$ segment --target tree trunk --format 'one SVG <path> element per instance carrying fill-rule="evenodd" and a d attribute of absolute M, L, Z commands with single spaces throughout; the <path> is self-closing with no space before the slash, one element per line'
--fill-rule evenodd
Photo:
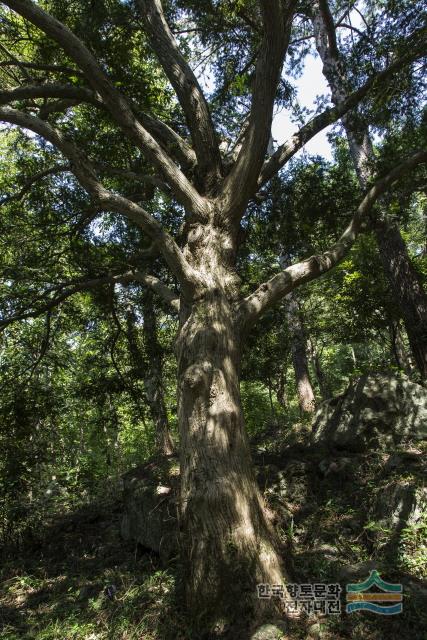
<path fill-rule="evenodd" d="M 392 349 L 395 359 L 397 367 L 403 370 L 408 376 L 411 372 L 411 365 L 402 339 L 400 323 L 399 321 L 392 323 L 390 327 L 390 335 L 391 339 Z"/>
<path fill-rule="evenodd" d="M 389 219 L 385 222 L 381 221 L 377 224 L 375 231 L 383 266 L 393 291 L 395 297 L 399 302 L 400 311 L 404 322 L 415 363 L 423 379 L 427 379 L 427 300 L 419 278 L 412 265 L 404 242 L 397 225 Z"/>
<path fill-rule="evenodd" d="M 286 384 L 287 380 L 286 371 L 287 367 L 287 363 L 285 362 L 281 371 L 278 376 L 276 387 L 276 397 L 277 401 L 282 408 L 286 409 L 287 405 Z"/>
<path fill-rule="evenodd" d="M 174 450 L 173 444 L 170 434 L 163 389 L 163 352 L 158 340 L 156 318 L 153 302 L 153 293 L 148 289 L 144 292 L 142 300 L 143 322 L 143 331 L 145 354 L 141 352 L 135 329 L 135 315 L 132 310 L 128 310 L 127 321 L 127 335 L 133 364 L 144 384 L 145 398 L 147 402 L 154 428 L 156 448 L 159 453 L 168 456 L 172 454 Z"/>
<path fill-rule="evenodd" d="M 264 603 L 256 597 L 256 583 L 281 584 L 284 579 L 275 533 L 267 517 L 263 499 L 256 481 L 244 424 L 239 387 L 241 336 L 232 305 L 220 286 L 211 288 L 190 308 L 182 303 L 179 335 L 177 340 L 180 439 L 181 445 L 181 525 L 184 533 L 183 550 L 187 571 L 186 582 L 187 603 L 200 628 L 212 629 L 237 619 L 243 621 L 260 611 Z"/>
<path fill-rule="evenodd" d="M 422 379 L 427 379 L 427 296 L 413 267 L 397 223 L 389 216 L 385 214 L 375 227 L 375 233 L 383 266 L 390 286 L 404 322 L 415 361 Z M 346 99 L 348 92 L 348 82 L 344 75 L 336 40 L 333 18 L 327 3 L 321 3 L 316 0 L 313 10 L 313 23 L 316 40 L 316 46 L 323 63 L 323 72 L 331 88 L 332 99 L 335 104 L 340 104 Z M 372 143 L 367 126 L 357 116 L 349 114 L 342 119 L 348 140 L 352 159 L 361 187 L 365 190 L 371 178 L 370 162 L 374 156 Z"/>
<path fill-rule="evenodd" d="M 291 337 L 291 348 L 292 360 L 295 376 L 300 409 L 303 414 L 314 412 L 316 403 L 309 373 L 307 351 L 307 342 L 298 303 L 294 295 L 290 294 L 287 298 L 286 316 Z"/>
<path fill-rule="evenodd" d="M 320 360 L 320 356 L 315 344 L 311 338 L 310 338 L 309 342 L 310 346 L 310 352 L 312 363 L 313 369 L 314 369 L 317 381 L 322 399 L 325 400 L 331 397 L 331 391 L 323 369 Z"/>

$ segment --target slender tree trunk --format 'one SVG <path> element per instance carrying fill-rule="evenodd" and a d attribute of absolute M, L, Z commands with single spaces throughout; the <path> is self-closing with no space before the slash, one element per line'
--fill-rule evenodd
<path fill-rule="evenodd" d="M 390 327 L 390 333 L 393 355 L 394 355 L 397 367 L 405 371 L 406 375 L 411 373 L 411 366 L 409 360 L 402 337 L 400 323 L 398 322 L 393 322 Z"/>
<path fill-rule="evenodd" d="M 353 369 L 356 370 L 358 365 L 356 353 L 354 348 L 352 344 L 350 344 L 350 351 L 352 359 L 353 365 Z"/>
<path fill-rule="evenodd" d="M 375 226 L 375 233 L 383 266 L 391 289 L 403 319 L 415 361 L 422 379 L 427 379 L 427 297 L 420 280 L 411 262 L 397 223 L 385 213 Z M 323 63 L 323 72 L 330 86 L 333 102 L 338 105 L 345 100 L 349 92 L 347 79 L 343 74 L 343 69 L 338 50 L 332 16 L 327 2 L 316 0 L 313 9 L 313 23 L 316 40 L 316 46 Z M 357 116 L 349 114 L 342 119 L 348 140 L 351 154 L 360 185 L 365 190 L 371 178 L 370 162 L 373 158 L 373 148 L 367 127 Z"/>
<path fill-rule="evenodd" d="M 256 583 L 280 584 L 285 581 L 275 533 L 267 516 L 262 496 L 256 481 L 247 438 L 241 404 L 239 383 L 242 336 L 235 317 L 232 296 L 224 284 L 231 279 L 221 268 L 216 269 L 217 258 L 206 251 L 206 264 L 197 266 L 207 274 L 211 283 L 203 296 L 190 307 L 182 302 L 179 334 L 177 340 L 179 411 L 181 463 L 181 526 L 184 533 L 183 552 L 188 574 L 185 581 L 187 604 L 197 620 L 198 628 L 212 629 L 217 624 L 226 624 L 233 620 L 247 621 L 265 605 L 256 595 Z"/>
<path fill-rule="evenodd" d="M 323 400 L 330 398 L 331 392 L 323 369 L 321 363 L 319 353 L 314 342 L 311 338 L 309 341 L 310 347 L 310 352 L 312 363 L 313 368 L 315 372 L 316 377 L 320 392 Z"/>
<path fill-rule="evenodd" d="M 286 314 L 289 330 L 291 337 L 291 349 L 292 361 L 295 374 L 298 398 L 300 407 L 302 413 L 314 413 L 316 403 L 309 373 L 307 350 L 307 341 L 301 317 L 298 303 L 294 295 L 290 294 L 287 298 Z"/>
<path fill-rule="evenodd" d="M 286 371 L 287 366 L 286 362 L 285 362 L 281 371 L 278 376 L 276 388 L 276 398 L 280 406 L 285 409 L 287 406 L 286 383 L 287 382 Z"/>
<path fill-rule="evenodd" d="M 135 314 L 129 309 L 127 319 L 127 328 L 128 340 L 133 364 L 144 383 L 145 398 L 147 402 L 154 427 L 156 447 L 157 451 L 164 455 L 170 455 L 174 452 L 173 444 L 170 434 L 163 388 L 163 352 L 158 340 L 156 317 L 153 302 L 153 293 L 147 289 L 144 293 L 142 299 L 143 323 L 143 333 L 145 353 L 142 353 L 135 327 Z"/>

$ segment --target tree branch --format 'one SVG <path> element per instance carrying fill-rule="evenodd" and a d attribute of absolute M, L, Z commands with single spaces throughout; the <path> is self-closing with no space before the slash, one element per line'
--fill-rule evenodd
<path fill-rule="evenodd" d="M 205 199 L 196 190 L 180 169 L 136 117 L 125 98 L 114 86 L 83 42 L 67 27 L 30 0 L 6 0 L 5 4 L 46 33 L 50 37 L 57 42 L 60 46 L 79 67 L 94 90 L 100 94 L 105 105 L 113 119 L 123 131 L 143 152 L 148 159 L 157 169 L 161 171 L 178 201 L 187 209 L 196 215 L 204 218 L 208 213 L 208 205 Z"/>
<path fill-rule="evenodd" d="M 77 283 L 73 285 L 59 285 L 50 289 L 47 294 L 57 291 L 58 293 L 43 305 L 35 309 L 23 311 L 3 319 L 0 319 L 0 331 L 15 322 L 31 318 L 36 318 L 50 311 L 58 306 L 69 298 L 77 293 L 98 288 L 102 286 L 119 284 L 126 285 L 136 282 L 143 284 L 149 287 L 165 301 L 173 311 L 179 312 L 179 298 L 169 287 L 156 277 L 142 272 L 130 271 L 124 274 L 114 275 L 108 275 Z"/>
<path fill-rule="evenodd" d="M 35 174 L 28 179 L 23 186 L 18 192 L 11 194 L 5 196 L 0 202 L 0 207 L 6 204 L 11 201 L 17 201 L 23 198 L 24 195 L 30 191 L 32 186 L 39 181 L 45 177 L 59 173 L 70 171 L 70 165 L 66 164 L 59 164 L 55 166 L 41 171 Z"/>
<path fill-rule="evenodd" d="M 197 156 L 200 178 L 209 184 L 215 182 L 221 173 L 221 159 L 217 140 L 208 105 L 197 79 L 181 52 L 164 16 L 161 0 L 137 0 L 137 2 L 150 43 L 176 93 L 185 115 L 186 121 L 190 131 L 194 148 Z"/>
<path fill-rule="evenodd" d="M 155 242 L 171 270 L 177 278 L 185 295 L 191 296 L 199 283 L 194 271 L 185 259 L 180 249 L 172 237 L 165 231 L 160 223 L 140 206 L 124 197 L 107 190 L 97 177 L 93 166 L 90 162 L 76 146 L 59 131 L 39 118 L 8 107 L 1 107 L 0 112 L 0 120 L 26 128 L 33 131 L 47 140 L 52 144 L 70 161 L 71 170 L 88 193 L 93 196 L 100 205 L 105 208 L 123 215 L 143 229 L 151 239 Z"/>
<path fill-rule="evenodd" d="M 353 92 L 341 104 L 328 108 L 306 124 L 289 139 L 279 147 L 276 151 L 264 164 L 258 182 L 258 189 L 266 183 L 310 140 L 318 133 L 328 126 L 336 122 L 365 98 L 370 91 L 374 91 L 393 75 L 407 65 L 426 54 L 427 46 L 425 42 L 414 48 L 410 52 L 396 59 L 384 70 L 373 75 L 358 89 Z"/>
<path fill-rule="evenodd" d="M 51 83 L 42 84 L 26 85 L 7 90 L 0 91 L 0 104 L 7 104 L 14 101 L 31 99 L 48 98 L 70 99 L 95 105 L 104 109 L 105 107 L 100 96 L 89 89 L 82 87 L 76 87 L 71 85 Z"/>
<path fill-rule="evenodd" d="M 353 245 L 361 229 L 362 224 L 367 214 L 381 195 L 400 177 L 420 164 L 427 162 L 427 149 L 415 153 L 409 157 L 376 183 L 367 193 L 358 208 L 352 220 L 339 239 L 331 248 L 320 254 L 311 256 L 305 260 L 291 266 L 272 277 L 271 279 L 259 286 L 257 290 L 243 300 L 239 306 L 239 310 L 243 329 L 247 329 L 268 309 L 294 289 L 302 284 L 310 281 L 319 277 L 333 268 L 345 257 Z"/>
<path fill-rule="evenodd" d="M 53 65 L 38 63 L 16 60 L 8 60 L 6 61 L 0 61 L 0 67 L 15 66 L 36 70 L 49 72 L 62 73 L 69 75 L 74 75 L 81 76 L 83 75 L 81 71 L 74 68 L 61 65 Z"/>
<path fill-rule="evenodd" d="M 223 210 L 234 218 L 239 217 L 256 187 L 258 176 L 264 160 L 270 138 L 274 104 L 284 57 L 289 44 L 292 21 L 296 2 L 292 0 L 287 1 L 284 6 L 281 0 L 262 0 L 261 5 L 263 18 L 264 34 L 259 56 L 256 65 L 251 110 L 247 127 L 239 154 L 234 166 L 225 181 L 221 197 Z"/>
<path fill-rule="evenodd" d="M 88 88 L 56 83 L 45 83 L 40 85 L 27 85 L 13 89 L 0 91 L 0 104 L 7 104 L 16 100 L 47 98 L 70 100 L 70 106 L 84 102 L 105 110 L 106 107 L 100 95 Z M 196 163 L 196 157 L 194 152 L 191 148 L 170 126 L 158 119 L 142 112 L 139 117 L 143 125 L 151 134 L 166 150 L 171 151 L 174 156 L 184 169 L 193 168 Z M 42 110 L 44 115 L 56 111 L 55 105 L 51 105 L 51 108 L 46 107 Z M 58 110 L 63 110 L 62 103 Z"/>
<path fill-rule="evenodd" d="M 338 57 L 339 53 L 336 36 L 336 30 L 333 17 L 329 7 L 328 0 L 318 0 L 318 5 L 321 12 L 327 35 L 329 47 L 330 51 L 333 56 Z"/>

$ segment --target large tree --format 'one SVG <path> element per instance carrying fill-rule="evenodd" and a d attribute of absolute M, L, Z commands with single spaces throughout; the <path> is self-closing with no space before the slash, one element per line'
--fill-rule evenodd
<path fill-rule="evenodd" d="M 266 0 L 229 3 L 164 3 L 159 0 L 138 0 L 134 3 L 102 3 L 106 21 L 96 43 L 87 39 L 91 30 L 76 32 L 77 18 L 61 1 L 7 0 L 3 14 L 4 23 L 18 34 L 4 64 L 17 86 L 6 85 L 0 93 L 0 120 L 34 133 L 49 145 L 43 149 L 55 159 L 60 152 L 64 159 L 27 178 L 26 190 L 49 173 L 70 173 L 90 197 L 90 206 L 97 214 L 114 212 L 142 231 L 151 242 L 149 253 L 161 256 L 175 282 L 176 289 L 142 268 L 148 257 L 132 260 L 128 271 L 48 288 L 29 312 L 20 311 L 2 320 L 2 325 L 51 309 L 78 290 L 104 285 L 142 283 L 160 296 L 180 317 L 175 349 L 178 361 L 178 382 L 181 476 L 180 515 L 187 604 L 200 625 L 217 628 L 264 605 L 256 597 L 256 583 L 281 583 L 287 578 L 276 537 L 255 479 L 243 418 L 239 388 L 241 354 L 250 330 L 266 311 L 299 286 L 327 273 L 346 256 L 379 197 L 399 178 L 427 160 L 427 150 L 411 150 L 373 184 L 369 184 L 359 206 L 349 213 L 349 224 L 334 245 L 282 270 L 277 259 L 277 273 L 244 296 L 237 267 L 247 209 L 269 182 L 313 136 L 354 109 L 367 95 L 375 95 L 396 73 L 418 60 L 427 51 L 422 32 L 414 28 L 405 46 L 371 76 L 363 76 L 343 100 L 319 113 L 269 156 L 273 110 L 283 90 L 281 75 L 284 62 L 295 54 L 294 30 L 299 20 L 297 0 Z M 233 69 L 237 51 L 249 51 L 243 82 L 246 93 L 241 110 L 227 98 L 231 84 L 208 99 L 186 57 L 199 42 L 180 43 L 171 29 L 180 16 L 204 34 L 209 23 Z M 123 79 L 112 55 L 101 55 L 115 20 L 126 30 L 131 58 L 141 46 L 141 56 L 155 55 L 173 90 L 181 111 L 165 123 L 144 99 L 143 65 L 128 81 L 129 63 L 123 59 Z M 108 134 L 103 156 L 82 125 L 82 107 L 98 115 Z M 175 234 L 161 204 L 172 199 L 183 223 Z M 138 196 L 120 189 L 108 178 L 119 174 L 139 186 Z M 158 189 L 158 211 L 140 195 L 148 184 Z M 16 42 L 36 40 L 45 34 L 37 46 L 16 51 Z M 126 166 L 126 153 L 140 160 L 131 168 Z M 226 140 L 234 135 L 231 145 L 220 143 L 220 136 Z M 106 164 L 106 156 L 118 160 Z"/>

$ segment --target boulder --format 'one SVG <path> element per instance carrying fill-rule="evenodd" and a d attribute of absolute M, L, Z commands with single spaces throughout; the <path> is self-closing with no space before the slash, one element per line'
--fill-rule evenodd
<path fill-rule="evenodd" d="M 260 627 L 250 636 L 250 640 L 286 640 L 285 632 L 286 626 L 284 623 L 278 622 L 280 623 L 269 624 L 265 624 Z"/>
<path fill-rule="evenodd" d="M 411 441 L 427 440 L 427 389 L 411 381 L 406 377 L 388 373 L 376 373 L 369 375 L 365 375 L 351 383 L 344 394 L 322 404 L 317 413 L 313 427 L 312 441 L 316 444 L 330 448 L 358 452 L 362 452 L 371 447 L 384 448 Z"/>
<path fill-rule="evenodd" d="M 391 530 L 398 531 L 404 527 L 409 527 L 417 524 L 423 519 L 424 515 L 427 511 L 427 488 L 410 481 L 395 481 L 390 483 L 379 491 L 373 509 L 373 518 L 375 522 L 386 530 Z"/>
<path fill-rule="evenodd" d="M 124 540 L 139 543 L 143 548 L 156 552 L 165 563 L 176 553 L 178 546 L 177 510 L 178 506 L 179 466 L 176 458 L 168 458 L 152 460 L 145 464 L 126 473 L 123 477 L 124 488 L 123 495 L 124 511 L 121 526 L 121 533 Z"/>

